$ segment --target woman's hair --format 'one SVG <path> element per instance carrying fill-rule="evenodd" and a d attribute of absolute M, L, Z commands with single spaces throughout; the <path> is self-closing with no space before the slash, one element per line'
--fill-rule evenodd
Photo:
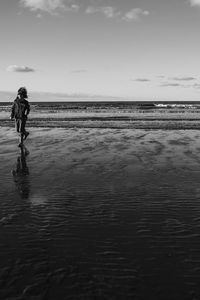
<path fill-rule="evenodd" d="M 23 98 L 28 98 L 27 91 L 28 90 L 24 87 L 20 87 L 22 88 L 19 88 L 18 93 L 18 95 L 25 97 Z"/>

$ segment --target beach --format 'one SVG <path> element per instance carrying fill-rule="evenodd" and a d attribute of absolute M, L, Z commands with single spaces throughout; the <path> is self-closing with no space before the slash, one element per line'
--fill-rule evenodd
<path fill-rule="evenodd" d="M 196 130 L 163 130 L 120 128 L 67 128 L 29 127 L 30 135 L 26 142 L 26 148 L 23 152 L 17 146 L 17 139 L 14 129 L 10 127 L 1 127 L 0 132 L 1 147 L 0 152 L 1 165 L 0 180 L 0 243 L 1 247 L 0 258 L 0 299 L 7 299 L 139 299 L 198 299 L 200 293 L 198 280 L 200 273 L 199 229 L 200 225 L 200 189 L 199 185 L 200 165 L 200 132 Z"/>
<path fill-rule="evenodd" d="M 0 0 L 1 41 L 0 80 L 0 300 L 200 300 L 200 79 L 199 56 L 200 0 L 134 0 Z"/>

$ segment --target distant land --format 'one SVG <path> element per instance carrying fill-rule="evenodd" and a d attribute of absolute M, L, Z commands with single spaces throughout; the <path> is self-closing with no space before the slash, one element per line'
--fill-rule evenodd
<path fill-rule="evenodd" d="M 117 102 L 127 102 L 131 101 L 136 102 L 144 102 L 157 103 L 155 102 L 164 103 L 175 103 L 179 102 L 184 103 L 196 103 L 200 101 L 194 100 L 183 101 L 180 99 L 166 100 L 168 99 L 157 99 L 156 97 L 152 99 L 140 99 L 133 97 L 122 97 L 101 95 L 83 94 L 74 94 L 60 93 L 38 92 L 31 92 L 30 90 L 29 95 L 29 101 L 32 102 L 88 102 L 92 101 L 94 102 L 98 101 L 103 102 L 108 102 L 112 101 Z M 0 92 L 0 103 L 4 102 L 12 102 L 16 98 L 17 92 L 1 91 Z"/>

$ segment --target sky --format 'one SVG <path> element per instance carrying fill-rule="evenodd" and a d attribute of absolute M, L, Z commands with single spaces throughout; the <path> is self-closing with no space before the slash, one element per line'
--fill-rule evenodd
<path fill-rule="evenodd" d="M 115 97 L 121 97 L 125 99 L 142 100 L 200 100 L 200 40 L 199 36 L 200 20 L 200 0 L 14 0 L 0 0 L 0 35 L 1 39 L 0 58 L 0 91 L 15 92 L 21 86 L 26 86 L 29 92 L 41 92 L 86 95 L 99 95 Z"/>

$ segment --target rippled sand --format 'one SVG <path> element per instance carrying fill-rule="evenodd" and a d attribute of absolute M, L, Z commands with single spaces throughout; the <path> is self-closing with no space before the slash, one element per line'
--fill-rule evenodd
<path fill-rule="evenodd" d="M 199 299 L 200 253 L 200 132 L 193 130 L 179 130 L 175 131 L 118 129 L 52 129 L 30 128 L 30 137 L 26 143 L 26 150 L 22 151 L 17 147 L 17 139 L 12 128 L 0 128 L 0 135 L 0 248 L 0 299 L 48 299 L 146 299 Z"/>

